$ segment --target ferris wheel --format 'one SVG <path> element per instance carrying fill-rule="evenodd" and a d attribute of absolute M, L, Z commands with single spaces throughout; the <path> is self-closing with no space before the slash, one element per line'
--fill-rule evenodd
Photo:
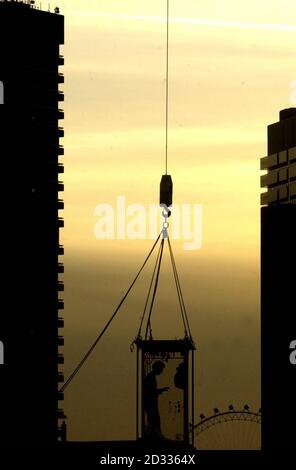
<path fill-rule="evenodd" d="M 194 427 L 194 442 L 197 449 L 202 450 L 259 450 L 261 447 L 261 408 L 256 412 L 250 410 L 250 406 L 246 405 L 241 409 L 236 409 L 231 404 L 226 411 L 221 411 L 217 408 L 214 408 L 214 414 L 208 417 L 202 414 L 200 416 L 200 420 Z"/>

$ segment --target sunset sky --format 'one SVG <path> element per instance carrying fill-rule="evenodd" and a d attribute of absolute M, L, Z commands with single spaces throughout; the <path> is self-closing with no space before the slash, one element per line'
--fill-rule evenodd
<path fill-rule="evenodd" d="M 266 125 L 278 120 L 278 110 L 291 106 L 291 83 L 295 80 L 296 4 L 291 1 L 217 1 L 171 0 L 168 171 L 174 180 L 174 203 L 201 204 L 203 209 L 202 248 L 196 251 L 183 251 L 184 240 L 174 240 L 174 249 L 197 350 L 196 373 L 196 397 L 197 417 L 200 413 L 211 414 L 213 407 L 224 408 L 231 403 L 239 407 L 247 403 L 256 411 L 260 406 L 259 283 L 260 189 L 259 159 L 266 154 Z M 153 204 L 158 202 L 159 181 L 164 170 L 165 132 L 165 80 L 166 0 L 153 0 L 60 1 L 58 6 L 65 17 L 66 30 L 64 47 L 65 137 L 62 142 L 65 147 L 65 206 L 62 238 L 65 248 L 65 376 L 69 374 L 112 313 L 152 245 L 152 240 L 97 240 L 94 235 L 95 222 L 94 209 L 100 202 L 115 205 L 117 196 L 125 195 L 127 203 Z M 69 418 L 69 439 L 133 439 L 135 430 L 135 355 L 128 349 L 137 332 L 151 267 L 147 271 L 90 360 L 65 393 L 65 411 Z M 180 336 L 176 298 L 172 293 L 172 280 L 167 256 L 165 256 L 154 319 L 154 331 L 160 335 Z"/>

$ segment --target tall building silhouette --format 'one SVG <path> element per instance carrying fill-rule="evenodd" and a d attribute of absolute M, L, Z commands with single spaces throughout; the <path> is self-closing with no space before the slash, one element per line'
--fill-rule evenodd
<path fill-rule="evenodd" d="M 3 247 L 8 256 L 8 260 L 3 267 L 5 275 L 2 285 L 7 306 L 0 320 L 0 338 L 5 348 L 5 364 L 1 368 L 1 398 L 0 403 L 1 427 L 4 437 L 0 445 L 11 447 L 43 447 L 54 446 L 58 439 L 58 417 L 63 418 L 63 411 L 59 409 L 58 381 L 64 380 L 59 369 L 64 361 L 59 349 L 63 344 L 60 327 L 64 325 L 59 312 L 64 307 L 58 293 L 64 289 L 59 275 L 64 269 L 59 257 L 64 252 L 59 242 L 63 220 L 59 215 L 59 210 L 63 208 L 63 202 L 59 197 L 59 192 L 64 190 L 59 178 L 64 169 L 60 159 L 64 152 L 59 139 L 64 135 L 60 123 L 64 115 L 59 103 L 64 99 L 59 86 L 64 80 L 59 68 L 64 62 L 59 50 L 64 41 L 64 19 L 56 8 L 54 13 L 39 10 L 33 2 L 1 1 L 0 3 L 0 42 L 1 46 L 0 79 L 4 104 L 0 104 L 0 149 L 2 164 L 2 177 L 8 184 L 2 199 L 6 203 L 2 216 L 5 240 Z"/>
<path fill-rule="evenodd" d="M 296 366 L 289 361 L 291 341 L 296 339 L 296 294 L 295 290 L 296 254 L 296 108 L 291 108 L 280 111 L 280 121 L 268 126 L 268 155 L 261 159 L 261 170 L 266 170 L 266 174 L 261 177 L 261 186 L 268 189 L 261 194 L 261 326 L 262 362 L 262 448 L 267 451 L 287 450 L 295 447 L 295 433 L 296 411 L 295 399 L 296 381 Z"/>

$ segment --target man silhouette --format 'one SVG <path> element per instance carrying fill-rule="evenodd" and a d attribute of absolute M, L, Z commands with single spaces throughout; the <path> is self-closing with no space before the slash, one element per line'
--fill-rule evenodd
<path fill-rule="evenodd" d="M 165 363 L 159 360 L 153 363 L 151 372 L 147 374 L 143 381 L 143 402 L 144 408 L 147 418 L 147 437 L 158 438 L 163 438 L 161 430 L 160 421 L 160 417 L 158 407 L 158 396 L 164 392 L 169 390 L 169 387 L 157 388 L 157 383 L 156 376 L 160 375 L 163 371 L 165 367 Z"/>

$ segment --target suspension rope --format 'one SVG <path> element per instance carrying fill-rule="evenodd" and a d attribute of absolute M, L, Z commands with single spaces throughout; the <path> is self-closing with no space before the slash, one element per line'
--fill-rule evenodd
<path fill-rule="evenodd" d="M 156 270 L 158 265 L 161 249 L 161 244 L 160 244 L 157 256 L 150 283 L 148 291 L 142 316 L 137 337 L 141 337 L 141 332 L 144 320 L 146 313 L 149 300 L 151 293 L 152 288 L 155 276 Z"/>
<path fill-rule="evenodd" d="M 89 349 L 86 353 L 73 371 L 63 385 L 59 391 L 60 392 L 64 392 L 65 390 L 80 370 L 91 354 L 113 320 L 132 289 L 137 280 L 149 259 L 157 244 L 160 238 L 161 232 L 157 238 L 149 252 L 145 260 L 137 274 L 120 302 L 112 315 Z"/>
<path fill-rule="evenodd" d="M 151 327 L 151 316 L 156 294 L 159 278 L 160 269 L 161 265 L 163 250 L 164 242 L 164 238 L 162 238 L 161 243 L 160 253 L 159 260 L 157 268 L 157 270 L 152 298 L 149 312 L 147 324 L 145 334 L 145 339 L 147 339 L 148 335 L 148 328 L 150 331 L 150 336 L 152 332 Z"/>
<path fill-rule="evenodd" d="M 183 311 L 185 322 L 184 327 L 185 325 L 185 332 L 187 328 L 189 335 L 191 338 L 191 333 L 187 314 L 184 300 L 183 296 L 180 282 L 177 269 L 175 260 L 173 252 L 170 241 L 168 238 L 168 243 L 170 251 L 174 273 L 175 273 L 175 278 L 176 282 L 177 290 L 179 293 L 180 298 Z"/>
<path fill-rule="evenodd" d="M 186 323 L 184 311 L 184 307 L 182 302 L 182 298 L 180 294 L 180 289 L 178 284 L 177 279 L 175 268 L 174 266 L 172 256 L 170 251 L 170 254 L 173 272 L 176 288 L 179 302 L 182 319 L 184 328 L 185 336 L 188 336 L 187 324 Z"/>
<path fill-rule="evenodd" d="M 181 314 L 184 328 L 185 336 L 188 336 L 188 331 L 186 322 L 185 311 L 185 306 L 182 297 L 181 293 L 180 295 L 181 287 L 179 283 L 178 284 L 178 279 L 176 267 L 174 260 L 171 244 L 170 246 L 169 236 L 168 238 L 167 236 L 169 248 L 169 252 L 172 266 L 174 278 L 175 283 L 178 297 Z"/>
<path fill-rule="evenodd" d="M 173 268 L 175 275 L 177 290 L 181 302 L 180 303 L 180 307 L 182 304 L 181 311 L 183 308 L 183 312 L 182 316 L 184 324 L 185 330 L 185 332 L 188 331 L 189 335 L 190 339 L 191 338 L 191 334 L 190 327 L 187 314 L 184 300 L 181 288 L 181 286 L 177 270 L 176 263 L 174 258 L 173 251 L 171 245 L 169 237 L 168 239 L 168 244 Z M 185 323 L 184 321 L 185 318 Z"/>
<path fill-rule="evenodd" d="M 169 0 L 167 0 L 167 18 L 166 27 L 167 25 L 166 32 L 166 130 L 165 137 L 166 135 L 165 144 L 165 173 L 167 176 L 168 152 L 168 127 L 169 105 Z"/>
<path fill-rule="evenodd" d="M 146 325 L 145 334 L 145 340 L 153 338 L 152 337 L 151 318 L 158 285 L 160 271 L 163 252 L 165 238 L 168 242 L 170 258 L 172 266 L 174 279 L 181 313 L 185 336 L 191 338 L 191 334 L 190 327 L 185 305 L 178 273 L 176 264 L 170 240 L 168 235 L 162 239 L 158 253 L 147 295 L 144 309 L 138 333 L 138 337 L 141 337 L 141 332 L 149 301 L 150 297 L 151 299 L 150 304 L 149 313 Z M 153 283 L 154 283 L 153 293 L 151 298 L 151 290 L 152 291 Z M 163 228 L 163 232 L 167 230 L 166 228 Z"/>

